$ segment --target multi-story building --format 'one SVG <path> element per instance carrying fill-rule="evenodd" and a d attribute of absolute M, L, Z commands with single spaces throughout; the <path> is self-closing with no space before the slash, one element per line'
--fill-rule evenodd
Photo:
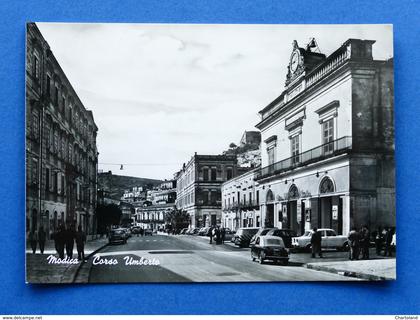
<path fill-rule="evenodd" d="M 260 203 L 259 199 L 261 190 L 259 184 L 255 180 L 255 178 L 260 169 L 259 167 L 231 179 L 222 184 L 221 188 L 222 196 L 222 226 L 235 230 L 242 227 L 262 227 L 262 223 L 260 211 Z"/>
<path fill-rule="evenodd" d="M 279 96 L 260 112 L 261 120 L 256 126 L 262 132 L 262 168 L 256 178 L 261 187 L 261 212 L 265 226 L 290 227 L 300 234 L 309 228 L 318 227 L 334 228 L 339 234 L 347 234 L 351 226 L 359 227 L 366 224 L 372 229 L 378 226 L 395 226 L 394 134 L 393 115 L 393 59 L 385 61 L 373 60 L 372 47 L 375 41 L 350 39 L 328 56 L 311 51 L 311 45 L 301 48 L 294 42 L 288 68 L 287 78 L 284 91 Z"/>
<path fill-rule="evenodd" d="M 136 221 L 141 227 L 146 228 L 157 229 L 164 228 L 166 215 L 176 208 L 175 202 L 176 200 L 176 180 L 166 180 L 154 189 L 148 201 L 134 203 L 135 209 Z"/>
<path fill-rule="evenodd" d="M 187 211 L 190 217 L 190 227 L 197 227 L 217 225 L 221 223 L 221 184 L 226 181 L 238 175 L 241 169 L 237 167 L 237 160 L 235 155 L 199 155 L 195 154 L 186 165 L 185 163 L 182 169 L 179 173 L 177 179 L 177 208 Z"/>
<path fill-rule="evenodd" d="M 84 231 L 90 233 L 94 232 L 95 225 L 94 216 L 96 206 L 97 178 L 97 162 L 98 154 L 96 144 L 97 129 L 92 112 L 86 109 L 64 73 L 38 28 L 34 23 L 28 23 L 27 27 L 26 76 L 26 227 L 28 231 L 37 229 L 42 225 L 49 235 L 56 230 L 59 224 L 76 225 L 81 225 Z"/>

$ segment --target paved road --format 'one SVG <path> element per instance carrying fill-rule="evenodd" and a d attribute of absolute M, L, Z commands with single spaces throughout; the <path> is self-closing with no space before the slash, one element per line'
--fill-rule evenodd
<path fill-rule="evenodd" d="M 350 278 L 325 272 L 312 270 L 302 267 L 300 263 L 292 261 L 287 267 L 269 263 L 262 265 L 251 261 L 249 249 L 235 247 L 229 244 L 221 245 L 210 245 L 207 240 L 199 237 L 185 236 L 154 235 L 142 237 L 131 237 L 125 245 L 111 245 L 106 247 L 98 253 L 96 259 L 92 259 L 92 266 L 90 272 L 89 281 L 94 283 L 103 282 L 222 282 L 255 281 L 320 281 L 355 280 Z M 153 265 L 144 265 L 145 260 Z M 112 264 L 98 264 L 105 261 Z M 131 262 L 130 266 L 125 264 Z"/>

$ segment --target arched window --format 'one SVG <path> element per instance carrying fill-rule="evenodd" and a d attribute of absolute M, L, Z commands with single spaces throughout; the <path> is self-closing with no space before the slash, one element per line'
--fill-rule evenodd
<path fill-rule="evenodd" d="M 291 199 L 298 199 L 299 197 L 299 192 L 297 186 L 293 184 L 289 189 L 288 196 L 289 201 Z"/>
<path fill-rule="evenodd" d="M 328 177 L 324 177 L 321 182 L 320 184 L 319 191 L 320 194 L 331 193 L 333 193 L 335 188 L 334 189 L 334 184 L 332 180 Z"/>
<path fill-rule="evenodd" d="M 266 196 L 266 202 L 269 202 L 274 201 L 275 197 L 274 199 L 274 195 L 272 191 L 273 190 L 268 190 Z"/>

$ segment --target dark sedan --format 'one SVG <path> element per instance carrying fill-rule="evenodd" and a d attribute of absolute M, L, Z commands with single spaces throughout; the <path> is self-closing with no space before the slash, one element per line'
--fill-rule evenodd
<path fill-rule="evenodd" d="M 115 243 L 127 243 L 127 235 L 125 229 L 119 228 L 117 229 L 113 229 L 110 231 L 109 242 L 110 244 Z"/>
<path fill-rule="evenodd" d="M 296 232 L 294 230 L 288 229 L 273 229 L 267 233 L 267 236 L 271 236 L 278 237 L 282 238 L 287 249 L 288 248 L 292 248 L 292 238 L 297 236 Z"/>
<path fill-rule="evenodd" d="M 239 228 L 236 232 L 231 241 L 236 245 L 240 246 L 241 247 L 249 247 L 251 239 L 254 235 L 258 232 L 259 228 Z"/>

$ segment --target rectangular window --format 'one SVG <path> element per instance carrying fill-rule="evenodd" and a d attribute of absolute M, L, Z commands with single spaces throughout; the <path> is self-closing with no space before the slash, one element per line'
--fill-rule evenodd
<path fill-rule="evenodd" d="M 250 191 L 249 196 L 249 203 L 251 206 L 252 202 L 252 194 Z"/>
<path fill-rule="evenodd" d="M 32 173 L 31 180 L 32 184 L 37 184 L 38 182 L 38 161 L 34 159 L 32 161 Z"/>
<path fill-rule="evenodd" d="M 232 179 L 233 175 L 233 173 L 232 168 L 227 168 L 227 180 L 228 180 Z"/>
<path fill-rule="evenodd" d="M 268 165 L 270 165 L 274 164 L 275 160 L 275 147 L 274 147 L 267 149 L 268 155 Z"/>
<path fill-rule="evenodd" d="M 300 139 L 300 135 L 297 135 L 291 138 L 291 148 L 292 164 L 295 164 L 300 162 L 300 156 L 299 158 L 300 149 L 300 145 L 299 141 Z"/>
<path fill-rule="evenodd" d="M 256 201 L 258 205 L 259 203 L 259 190 L 257 190 L 256 195 Z"/>
<path fill-rule="evenodd" d="M 39 79 L 39 60 L 37 56 L 35 55 L 34 54 L 33 61 L 33 74 L 34 78 Z"/>
<path fill-rule="evenodd" d="M 50 97 L 51 95 L 51 77 L 48 75 L 47 74 L 46 81 L 46 93 L 47 97 Z"/>
<path fill-rule="evenodd" d="M 48 168 L 46 168 L 45 173 L 45 190 L 48 191 L 50 190 L 50 169 Z"/>
<path fill-rule="evenodd" d="M 330 119 L 322 123 L 322 130 L 323 148 L 323 152 L 324 154 L 328 154 L 334 151 L 334 147 L 333 143 L 334 137 L 333 131 L 334 133 L 334 119 Z"/>
<path fill-rule="evenodd" d="M 246 202 L 246 194 L 243 194 L 243 203 L 245 206 Z"/>
<path fill-rule="evenodd" d="M 58 102 L 59 94 L 59 90 L 57 86 L 55 86 L 54 97 L 54 101 L 55 105 L 59 105 L 58 104 L 59 100 Z"/>
<path fill-rule="evenodd" d="M 34 137 L 38 137 L 39 133 L 39 117 L 37 109 L 32 112 L 32 133 Z"/>
<path fill-rule="evenodd" d="M 209 179 L 208 170 L 207 168 L 203 168 L 203 179 L 204 181 L 208 181 Z"/>
<path fill-rule="evenodd" d="M 211 171 L 211 179 L 212 181 L 216 181 L 217 177 L 217 172 L 216 168 L 212 168 Z"/>

